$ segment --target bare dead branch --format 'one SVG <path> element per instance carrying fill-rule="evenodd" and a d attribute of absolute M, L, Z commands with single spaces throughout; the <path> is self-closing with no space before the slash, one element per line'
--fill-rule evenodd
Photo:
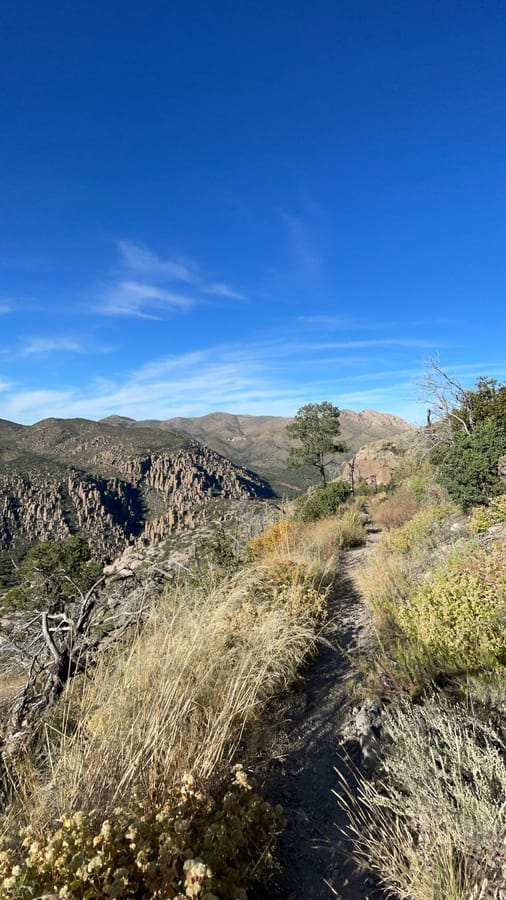
<path fill-rule="evenodd" d="M 469 392 L 445 371 L 441 366 L 438 358 L 430 357 L 427 364 L 427 371 L 425 377 L 417 383 L 421 392 L 421 400 L 429 405 L 431 415 L 440 421 L 448 421 L 452 419 L 458 422 L 467 434 L 471 433 L 473 426 L 472 408 L 469 399 Z M 433 429 L 430 421 L 427 430 Z M 463 416 L 461 410 L 465 411 L 467 417 Z"/>
<path fill-rule="evenodd" d="M 61 654 L 55 644 L 48 627 L 48 615 L 45 611 L 42 615 L 42 620 L 41 624 L 42 632 L 46 645 L 54 659 L 56 664 L 59 664 L 61 660 Z"/>

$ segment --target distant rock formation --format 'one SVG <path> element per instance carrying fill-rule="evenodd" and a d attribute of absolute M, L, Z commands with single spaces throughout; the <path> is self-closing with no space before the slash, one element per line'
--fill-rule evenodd
<path fill-rule="evenodd" d="M 199 417 L 180 417 L 167 420 L 134 421 L 126 417 L 111 416 L 101 421 L 131 433 L 141 428 L 159 429 L 192 438 L 211 447 L 237 464 L 252 469 L 266 479 L 280 495 L 297 493 L 306 488 L 314 479 L 314 472 L 308 469 L 288 470 L 286 463 L 291 444 L 286 429 L 286 425 L 294 421 L 291 417 L 239 415 L 218 412 Z M 410 429 L 409 423 L 396 416 L 371 410 L 356 412 L 344 409 L 340 413 L 341 438 L 350 448 L 349 453 L 341 456 L 335 467 L 329 466 L 329 474 L 336 476 L 344 460 L 354 455 L 364 444 L 404 432 Z"/>
<path fill-rule="evenodd" d="M 218 413 L 198 418 L 143 423 L 117 415 L 99 423 L 83 419 L 45 419 L 30 427 L 0 420 L 0 551 L 21 550 L 35 543 L 80 532 L 88 536 L 95 556 L 109 562 L 128 545 L 159 541 L 182 528 L 199 526 L 205 520 L 207 503 L 214 500 L 232 501 L 273 496 L 272 484 L 279 493 L 298 492 L 314 480 L 314 472 L 287 472 L 286 463 L 290 442 L 285 428 L 290 418 L 241 416 Z M 341 411 L 342 436 L 355 451 L 366 441 L 407 429 L 406 423 L 394 416 L 370 411 L 359 413 Z M 359 469 L 362 478 L 376 472 L 378 484 L 388 482 L 390 468 L 383 452 L 381 463 L 360 450 Z"/>
<path fill-rule="evenodd" d="M 206 503 L 214 499 L 235 500 L 272 496 L 270 486 L 254 473 L 236 466 L 216 452 L 193 441 L 184 442 L 167 433 L 142 431 L 123 439 L 123 430 L 84 421 L 81 427 L 58 420 L 47 420 L 32 429 L 0 429 L 0 511 L 0 549 L 23 547 L 48 539 L 61 539 L 73 533 L 83 533 L 88 537 L 95 556 L 105 560 L 112 559 L 131 541 L 158 541 L 179 528 L 197 524 L 202 520 Z M 152 450 L 146 449 L 146 436 L 159 448 Z"/>
<path fill-rule="evenodd" d="M 354 482 L 364 481 L 372 486 L 385 486 L 389 484 L 395 474 L 406 461 L 406 457 L 413 449 L 413 432 L 404 432 L 393 437 L 389 440 L 379 440 L 360 448 L 351 461 L 347 462 L 342 468 L 342 478 L 350 482 L 353 474 Z"/>

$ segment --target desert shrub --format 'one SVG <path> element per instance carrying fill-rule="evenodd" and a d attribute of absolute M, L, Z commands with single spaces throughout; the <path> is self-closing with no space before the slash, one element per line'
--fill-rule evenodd
<path fill-rule="evenodd" d="M 2 601 L 5 606 L 15 608 L 35 608 L 41 603 L 47 609 L 55 610 L 60 609 L 68 602 L 90 589 L 99 578 L 102 572 L 102 566 L 97 562 L 92 560 L 88 541 L 83 536 L 73 535 L 60 541 L 47 541 L 30 548 L 19 566 L 17 573 L 19 584 L 4 594 Z"/>
<path fill-rule="evenodd" d="M 466 673 L 451 686 L 451 695 L 471 714 L 495 728 L 506 742 L 506 719 L 504 715 L 504 696 L 506 680 L 506 666 L 498 666 L 490 670 L 473 673 Z"/>
<path fill-rule="evenodd" d="M 427 553 L 441 541 L 442 536 L 447 534 L 448 521 L 455 508 L 450 503 L 442 506 L 426 507 L 419 510 L 408 522 L 386 533 L 376 548 L 376 552 L 356 574 L 357 583 L 374 612 L 376 625 L 383 637 L 399 632 L 399 610 L 407 604 L 427 566 Z"/>
<path fill-rule="evenodd" d="M 407 602 L 398 605 L 397 621 L 410 641 L 420 646 L 431 659 L 436 660 L 440 669 L 461 671 L 492 668 L 506 661 L 506 560 L 503 553 L 496 549 L 468 548 L 458 545 L 443 564 L 408 597 Z"/>
<path fill-rule="evenodd" d="M 374 612 L 375 624 L 381 636 L 389 636 L 398 632 L 398 609 L 401 604 L 405 604 L 414 588 L 412 567 L 407 559 L 399 553 L 389 553 L 379 552 L 369 560 L 368 565 L 362 567 L 355 575 L 356 582 Z"/>
<path fill-rule="evenodd" d="M 336 533 L 336 538 L 340 549 L 347 549 L 361 545 L 365 541 L 366 535 L 366 531 L 363 514 L 353 509 L 345 510 L 335 523 Z"/>
<path fill-rule="evenodd" d="M 448 499 L 448 495 L 446 491 L 438 481 L 434 467 L 427 462 L 429 461 L 425 461 L 418 466 L 417 470 L 410 475 L 408 482 L 416 500 L 420 504 L 433 506 L 445 503 Z"/>
<path fill-rule="evenodd" d="M 3 898 L 33 898 L 46 891 L 58 892 L 59 897 L 92 900 L 106 897 L 131 898 L 146 896 L 165 900 L 170 897 L 233 898 L 246 895 L 245 888 L 261 855 L 266 859 L 281 822 L 280 810 L 262 801 L 251 788 L 244 770 L 238 765 L 230 782 L 218 792 L 211 793 L 188 777 L 168 791 L 164 804 L 152 809 L 118 807 L 107 817 L 97 811 L 79 812 L 62 816 L 56 826 L 43 833 L 27 826 L 19 835 L 11 834 L 0 846 L 0 882 Z"/>
<path fill-rule="evenodd" d="M 197 572 L 208 569 L 213 569 L 215 574 L 222 575 L 229 574 L 240 569 L 244 562 L 239 544 L 232 534 L 222 527 L 215 529 L 213 534 L 201 541 L 197 553 Z"/>
<path fill-rule="evenodd" d="M 360 477 L 355 480 L 354 489 L 354 495 L 357 497 L 369 497 L 373 496 L 377 494 L 377 487 L 366 479 Z"/>
<path fill-rule="evenodd" d="M 478 533 L 486 530 L 490 527 L 496 524 L 506 523 L 506 493 L 494 498 L 493 498 L 488 506 L 483 506 L 475 507 L 472 511 L 469 525 L 470 529 L 473 533 Z"/>
<path fill-rule="evenodd" d="M 289 559 L 274 559 L 265 564 L 259 580 L 257 588 L 264 602 L 287 606 L 293 615 L 311 617 L 318 621 L 322 621 L 325 617 L 327 605 L 326 600 L 327 591 L 322 580 L 320 573 L 306 564 Z"/>
<path fill-rule="evenodd" d="M 449 554 L 446 560 L 427 575 L 423 562 L 419 565 L 400 553 L 379 554 L 359 577 L 359 583 L 372 607 L 379 638 L 379 648 L 372 660 L 374 670 L 383 672 L 395 689 L 407 687 L 414 694 L 433 679 L 445 674 L 488 671 L 506 664 L 506 561 L 499 550 L 470 549 L 458 544 Z"/>
<path fill-rule="evenodd" d="M 387 494 L 385 493 L 379 494 L 370 501 L 370 514 L 375 524 L 384 529 L 396 528 L 402 525 L 410 519 L 416 514 L 420 507 L 419 503 L 412 488 L 406 485 L 401 485 L 391 493 Z"/>
<path fill-rule="evenodd" d="M 452 504 L 447 503 L 422 508 L 407 522 L 386 535 L 384 541 L 384 546 L 389 550 L 404 553 L 411 553 L 417 550 L 425 550 L 440 543 L 445 532 L 450 516 L 457 510 Z"/>
<path fill-rule="evenodd" d="M 270 525 L 259 535 L 251 540 L 249 546 L 250 555 L 254 559 L 262 559 L 265 555 L 282 552 L 287 552 L 294 544 L 298 530 L 298 524 L 291 519 L 287 518 L 282 518 Z"/>
<path fill-rule="evenodd" d="M 351 495 L 351 489 L 348 483 L 337 480 L 323 485 L 308 495 L 300 498 L 296 502 L 296 517 L 300 519 L 304 522 L 311 522 L 331 515 L 337 513 L 340 507 Z"/>
<path fill-rule="evenodd" d="M 283 518 L 266 528 L 264 532 L 250 542 L 249 554 L 254 563 L 266 564 L 274 560 L 289 560 L 309 566 L 312 578 L 322 579 L 335 577 L 338 568 L 340 555 L 343 549 L 360 545 L 365 539 L 366 533 L 364 524 L 365 516 L 358 502 L 342 509 L 340 515 L 321 518 L 311 522 Z"/>
<path fill-rule="evenodd" d="M 506 788 L 505 745 L 494 729 L 435 697 L 420 706 L 403 706 L 384 716 L 384 754 L 374 780 L 359 777 L 358 791 L 352 792 L 345 783 L 341 801 L 350 814 L 352 835 L 357 854 L 378 872 L 384 885 L 393 895 L 414 900 L 464 900 L 486 896 L 501 896 L 492 890 L 503 888 L 503 840 L 506 823 Z M 490 893 L 480 893 L 488 885 Z"/>

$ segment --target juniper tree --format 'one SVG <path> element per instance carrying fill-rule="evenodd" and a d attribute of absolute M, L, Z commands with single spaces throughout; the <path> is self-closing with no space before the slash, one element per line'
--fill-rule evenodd
<path fill-rule="evenodd" d="M 329 457 L 348 450 L 347 444 L 337 440 L 340 433 L 340 409 L 329 402 L 325 401 L 320 403 L 312 403 L 302 406 L 295 415 L 294 421 L 287 426 L 287 431 L 290 439 L 300 442 L 300 446 L 291 448 L 288 457 L 288 467 L 297 467 L 307 465 L 317 467 L 324 485 L 326 481 L 326 475 L 325 468 L 329 461 Z"/>

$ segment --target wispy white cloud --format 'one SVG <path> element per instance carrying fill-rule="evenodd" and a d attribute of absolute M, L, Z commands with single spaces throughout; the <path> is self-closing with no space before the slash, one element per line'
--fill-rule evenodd
<path fill-rule="evenodd" d="M 26 357 L 34 355 L 58 352 L 86 353 L 86 350 L 80 342 L 74 339 L 65 337 L 53 338 L 36 337 L 26 341 L 20 350 L 18 355 Z"/>
<path fill-rule="evenodd" d="M 146 247 L 131 241 L 122 240 L 117 242 L 120 259 L 120 276 L 109 283 L 100 291 L 100 302 L 94 306 L 94 310 L 102 315 L 157 320 L 170 313 L 186 311 L 198 304 L 206 302 L 205 297 L 211 295 L 227 299 L 246 300 L 245 296 L 225 281 L 209 281 L 202 275 L 198 264 L 193 261 L 163 258 Z M 184 285 L 182 293 L 178 286 Z"/>
<path fill-rule="evenodd" d="M 17 390 L 7 396 L 0 406 L 0 417 L 25 423 L 31 423 L 50 416 L 61 415 L 61 416 L 72 415 L 72 412 L 66 412 L 72 409 L 73 391 L 45 390 L 37 390 Z"/>
<path fill-rule="evenodd" d="M 154 284 L 128 280 L 108 287 L 103 291 L 102 302 L 95 310 L 103 315 L 134 317 L 148 319 L 161 319 L 161 311 L 168 312 L 190 309 L 196 302 L 195 298 L 178 294 Z M 159 311 L 156 315 L 153 310 Z"/>
<path fill-rule="evenodd" d="M 368 354 L 368 367 L 358 371 L 349 364 L 356 356 L 343 351 L 340 364 L 328 364 L 331 354 L 306 346 L 271 340 L 248 346 L 234 344 L 218 346 L 152 360 L 119 378 L 98 378 L 83 388 L 69 388 L 64 391 L 45 391 L 13 388 L 2 395 L 0 417 L 30 422 L 53 414 L 99 418 L 115 413 L 132 416 L 137 419 L 195 415 L 221 410 L 236 413 L 290 415 L 306 402 L 328 399 L 340 406 L 350 403 L 355 408 L 377 408 L 406 415 L 406 408 L 416 406 L 405 371 L 395 372 L 381 382 L 377 380 L 376 361 Z M 302 362 L 307 367 L 304 378 L 299 378 Z M 356 388 L 356 377 L 362 378 L 360 388 Z M 295 368 L 299 375 L 294 379 Z"/>
<path fill-rule="evenodd" d="M 17 343 L 7 347 L 0 347 L 0 355 L 10 361 L 23 360 L 40 355 L 59 354 L 99 355 L 112 353 L 119 349 L 115 346 L 97 343 L 91 336 L 78 336 L 58 335 L 49 337 L 41 335 L 20 338 Z"/>
<path fill-rule="evenodd" d="M 313 326 L 316 328 L 320 327 L 327 330 L 368 331 L 378 331 L 396 327 L 395 323 L 387 321 L 372 321 L 338 315 L 318 314 L 313 315 L 305 315 L 297 317 L 297 322 Z"/>
<path fill-rule="evenodd" d="M 412 326 L 419 327 L 430 327 L 432 328 L 437 327 L 456 326 L 466 324 L 466 320 L 461 318 L 453 317 L 436 317 L 434 318 L 414 321 Z"/>
<path fill-rule="evenodd" d="M 0 297 L 0 315 L 4 315 L 13 312 L 16 306 L 15 302 L 12 298 L 8 296 L 9 297 Z"/>
<path fill-rule="evenodd" d="M 235 299 L 243 301 L 247 299 L 244 295 L 235 290 L 225 283 L 221 282 L 212 283 L 204 289 L 206 293 L 230 299 Z"/>
<path fill-rule="evenodd" d="M 180 281 L 190 284 L 196 284 L 199 280 L 198 272 L 187 265 L 175 260 L 162 258 L 148 249 L 134 242 L 122 240 L 117 242 L 123 264 L 132 272 L 142 273 L 147 278 L 157 282 L 165 282 Z"/>
<path fill-rule="evenodd" d="M 296 267 L 303 271 L 307 276 L 314 276 L 320 274 L 322 263 L 322 259 L 314 244 L 307 225 L 305 221 L 301 218 L 292 214 L 282 211 L 281 216 L 286 228 L 289 244 L 291 254 Z"/>
<path fill-rule="evenodd" d="M 395 338 L 382 338 L 366 340 L 351 340 L 327 342 L 319 344 L 314 344 L 311 349 L 315 350 L 356 349 L 367 349 L 392 347 L 409 348 L 429 349 L 430 350 L 434 348 L 434 341 L 430 339 L 394 337 Z M 440 341 L 439 346 L 444 346 Z"/>
<path fill-rule="evenodd" d="M 6 380 L 0 377 L 0 391 L 6 391 L 11 389 L 12 387 L 12 382 Z"/>

